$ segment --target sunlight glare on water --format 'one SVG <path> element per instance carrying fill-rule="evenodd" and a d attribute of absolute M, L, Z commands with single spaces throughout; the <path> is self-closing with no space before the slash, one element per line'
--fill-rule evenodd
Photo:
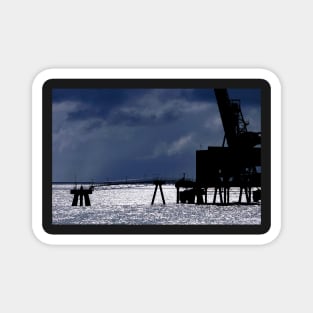
<path fill-rule="evenodd" d="M 163 205 L 159 189 L 157 192 L 154 205 L 150 205 L 155 187 L 152 185 L 120 185 L 100 187 L 96 188 L 90 196 L 91 206 L 72 206 L 73 195 L 70 192 L 74 185 L 53 185 L 52 196 L 52 208 L 53 224 L 82 224 L 86 225 L 95 224 L 122 224 L 126 225 L 161 224 L 165 225 L 212 224 L 226 225 L 237 224 L 244 224 L 253 225 L 261 223 L 261 204 L 242 205 L 234 204 L 228 206 L 185 204 L 176 204 L 176 189 L 174 185 L 164 185 L 163 190 L 166 204 Z M 230 202 L 238 201 L 238 191 L 234 187 L 234 192 L 230 192 Z M 208 195 L 208 202 L 212 201 L 212 191 Z M 84 186 L 85 189 L 90 186 Z"/>

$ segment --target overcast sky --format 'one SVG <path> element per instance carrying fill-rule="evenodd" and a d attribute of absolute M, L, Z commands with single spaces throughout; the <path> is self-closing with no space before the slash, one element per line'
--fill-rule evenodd
<path fill-rule="evenodd" d="M 222 146 L 224 133 L 213 89 L 53 89 L 53 181 L 74 181 L 76 176 L 77 181 L 92 181 L 99 182 L 108 180 L 139 178 L 160 176 L 171 178 L 181 178 L 184 172 L 190 178 L 195 178 L 196 161 L 195 163 L 196 150 L 205 149 L 209 146 Z M 250 122 L 248 131 L 261 131 L 260 104 L 260 89 L 228 89 L 231 98 L 240 99 L 244 118 Z"/>

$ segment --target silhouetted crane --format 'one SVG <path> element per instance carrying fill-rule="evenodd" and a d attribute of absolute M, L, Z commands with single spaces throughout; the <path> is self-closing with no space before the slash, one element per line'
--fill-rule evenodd
<path fill-rule="evenodd" d="M 261 133 L 248 131 L 247 127 L 249 123 L 244 118 L 241 109 L 240 100 L 234 99 L 230 99 L 228 94 L 227 89 L 214 89 L 215 94 L 223 126 L 224 130 L 224 138 L 222 147 L 210 147 L 206 150 L 199 150 L 196 154 L 196 183 L 198 188 L 204 188 L 206 194 L 209 187 L 215 187 L 213 203 L 215 203 L 217 194 L 219 191 L 221 202 L 225 203 L 229 203 L 229 189 L 232 187 L 240 187 L 239 203 L 241 200 L 243 191 L 246 194 L 247 202 L 251 202 L 251 187 L 261 187 L 260 173 L 257 173 L 257 167 L 261 166 L 261 148 L 256 146 L 261 144 Z M 224 146 L 227 140 L 227 147 Z"/>
<path fill-rule="evenodd" d="M 242 113 L 239 99 L 230 99 L 228 94 L 227 89 L 214 89 L 215 94 L 225 133 L 223 144 L 224 147 L 226 138 L 228 147 L 237 147 L 250 148 L 262 143 L 261 142 L 261 132 L 251 132 L 247 130 L 249 122 L 245 120 Z"/>

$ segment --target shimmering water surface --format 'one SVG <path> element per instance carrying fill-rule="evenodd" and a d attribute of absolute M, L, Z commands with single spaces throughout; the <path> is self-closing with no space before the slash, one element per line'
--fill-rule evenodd
<path fill-rule="evenodd" d="M 223 224 L 227 225 L 232 224 L 261 224 L 261 204 L 241 205 L 233 204 L 228 206 L 208 205 L 182 204 L 176 204 L 176 190 L 174 185 L 164 185 L 163 188 L 166 204 L 162 205 L 160 191 L 158 190 L 155 200 L 155 204 L 151 205 L 152 198 L 155 186 L 151 185 L 120 185 L 101 187 L 96 188 L 90 196 L 91 206 L 72 206 L 73 195 L 69 194 L 74 185 L 53 185 L 52 197 L 53 207 L 52 206 L 53 224 L 126 224 L 130 225 L 153 224 Z M 230 195 L 230 201 L 237 202 L 239 189 L 232 188 Z M 212 203 L 213 193 L 213 189 L 208 194 L 208 201 Z M 86 188 L 90 186 L 83 186 Z"/>

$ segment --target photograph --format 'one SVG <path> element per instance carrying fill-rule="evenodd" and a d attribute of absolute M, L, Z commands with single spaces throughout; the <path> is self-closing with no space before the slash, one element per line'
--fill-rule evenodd
<path fill-rule="evenodd" d="M 51 173 L 52 225 L 262 225 L 262 198 L 261 194 L 262 180 L 261 154 L 262 122 L 262 88 L 252 87 L 216 86 L 186 87 L 146 88 L 75 86 L 61 87 L 57 85 L 50 89 L 52 138 L 52 168 Z"/>

